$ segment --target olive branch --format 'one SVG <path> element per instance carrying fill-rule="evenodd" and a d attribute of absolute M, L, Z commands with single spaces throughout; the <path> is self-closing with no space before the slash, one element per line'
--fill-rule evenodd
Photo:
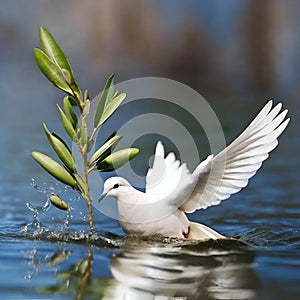
<path fill-rule="evenodd" d="M 112 152 L 122 137 L 114 132 L 109 137 L 99 149 L 90 157 L 88 154 L 93 148 L 95 135 L 102 125 L 116 110 L 125 98 L 127 94 L 114 91 L 114 75 L 111 75 L 107 80 L 103 90 L 98 99 L 93 118 L 93 128 L 88 128 L 87 118 L 90 113 L 90 107 L 91 101 L 87 89 L 83 94 L 77 83 L 71 66 L 66 56 L 53 37 L 46 28 L 40 27 L 40 35 L 41 49 L 37 48 L 34 49 L 34 56 L 37 64 L 42 72 L 52 84 L 67 94 L 62 101 L 62 106 L 57 105 L 62 124 L 66 132 L 74 143 L 76 144 L 81 157 L 83 168 L 82 174 L 79 174 L 75 159 L 70 149 L 65 141 L 58 135 L 50 131 L 44 123 L 43 128 L 49 143 L 59 159 L 60 163 L 43 153 L 36 151 L 32 151 L 33 158 L 51 175 L 59 181 L 71 187 L 81 195 L 86 202 L 89 218 L 90 235 L 93 231 L 94 227 L 93 220 L 92 203 L 88 178 L 89 173 L 93 171 L 105 172 L 114 170 L 120 167 L 133 158 L 139 153 L 139 149 L 135 148 L 127 148 Z M 69 205 L 57 195 L 52 194 L 49 198 L 53 205 L 61 209 L 69 209 Z"/>

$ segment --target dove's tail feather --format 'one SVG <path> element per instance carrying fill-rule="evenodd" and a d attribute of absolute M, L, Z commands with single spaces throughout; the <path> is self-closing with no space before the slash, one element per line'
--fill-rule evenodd
<path fill-rule="evenodd" d="M 202 224 L 191 222 L 189 224 L 189 232 L 187 238 L 192 239 L 204 240 L 205 239 L 215 239 L 213 240 L 220 239 L 224 239 L 225 237 L 212 229 Z"/>

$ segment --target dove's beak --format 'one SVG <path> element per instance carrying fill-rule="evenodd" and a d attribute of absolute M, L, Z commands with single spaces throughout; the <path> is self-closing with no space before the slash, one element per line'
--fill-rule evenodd
<path fill-rule="evenodd" d="M 98 200 L 98 203 L 101 201 L 107 196 L 108 192 L 103 192 L 100 196 Z"/>

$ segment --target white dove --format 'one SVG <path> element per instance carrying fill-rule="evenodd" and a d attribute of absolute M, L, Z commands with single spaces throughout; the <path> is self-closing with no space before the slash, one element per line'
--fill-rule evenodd
<path fill-rule="evenodd" d="M 212 229 L 202 224 L 190 222 L 185 213 L 191 213 L 198 209 L 205 209 L 210 206 L 218 204 L 246 186 L 249 180 L 257 171 L 268 157 L 268 153 L 274 149 L 278 143 L 277 139 L 289 123 L 290 118 L 286 119 L 287 110 L 280 112 L 282 107 L 281 103 L 272 108 L 273 103 L 271 99 L 263 108 L 246 129 L 228 146 L 216 156 L 210 155 L 196 167 L 192 174 L 188 169 L 185 163 L 181 164 L 175 157 L 174 153 L 170 153 L 165 157 L 163 144 L 159 141 L 156 147 L 153 165 L 147 172 L 145 193 L 133 188 L 128 181 L 121 177 L 111 177 L 104 182 L 104 190 L 98 202 L 107 196 L 116 197 L 120 224 L 126 233 L 147 235 L 160 234 L 164 236 L 191 239 L 216 239 L 225 237 Z"/>

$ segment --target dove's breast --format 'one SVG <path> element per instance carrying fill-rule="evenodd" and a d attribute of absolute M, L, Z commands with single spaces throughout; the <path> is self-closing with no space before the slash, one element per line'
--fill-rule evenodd
<path fill-rule="evenodd" d="M 134 234 L 151 235 L 160 234 L 164 236 L 182 238 L 186 237 L 189 231 L 189 222 L 185 214 L 182 211 L 178 210 L 160 219 L 152 220 L 153 221 L 147 220 L 146 216 L 147 212 L 144 212 L 145 216 L 145 221 L 137 220 L 136 222 L 134 217 L 130 220 L 120 217 L 120 223 L 124 231 L 129 234 Z"/>

